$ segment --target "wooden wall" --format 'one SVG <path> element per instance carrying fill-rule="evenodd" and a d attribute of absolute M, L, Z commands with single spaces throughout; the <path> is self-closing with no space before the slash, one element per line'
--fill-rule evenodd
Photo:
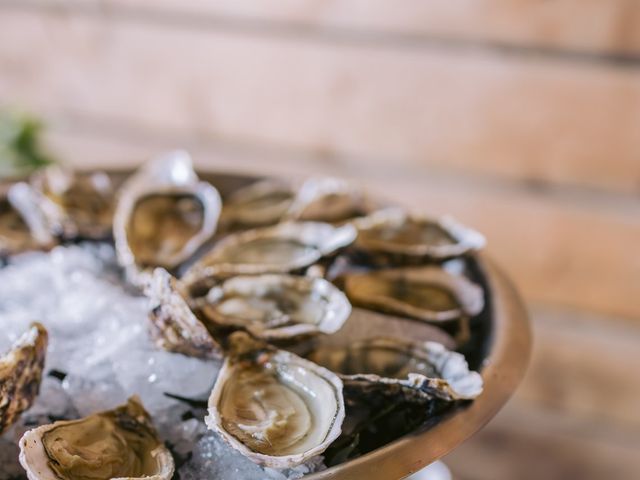
<path fill-rule="evenodd" d="M 640 364 L 640 73 L 640 4 L 635 0 L 462 0 L 403 0 L 203 1 L 199 0 L 0 0 L 0 102 L 42 114 L 50 126 L 49 142 L 62 158 L 79 165 L 132 165 L 162 150 L 179 146 L 190 149 L 199 165 L 233 171 L 260 172 L 297 177 L 313 174 L 339 175 L 419 210 L 452 214 L 487 234 L 490 252 L 509 273 L 531 306 L 536 342 L 530 374 L 511 405 L 480 435 L 449 458 L 461 478 L 599 478 L 638 472 L 640 378 L 633 368 Z"/>

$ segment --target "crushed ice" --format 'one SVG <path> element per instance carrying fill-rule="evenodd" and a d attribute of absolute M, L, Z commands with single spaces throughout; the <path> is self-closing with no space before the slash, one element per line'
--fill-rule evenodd
<path fill-rule="evenodd" d="M 39 397 L 34 405 L 13 428 L 0 437 L 0 480 L 26 479 L 18 461 L 17 441 L 25 430 L 60 419 L 71 419 L 120 405 L 132 394 L 139 395 L 163 438 L 171 447 L 179 467 L 178 472 L 180 480 L 211 479 L 282 480 L 299 478 L 308 473 L 322 469 L 321 458 L 291 470 L 281 471 L 260 468 L 229 447 L 212 432 L 208 432 L 202 420 L 204 413 L 164 394 L 168 392 L 191 398 L 206 399 L 221 364 L 157 350 L 151 343 L 146 332 L 147 300 L 123 286 L 112 246 L 105 244 L 84 244 L 57 248 L 49 253 L 29 253 L 14 257 L 9 265 L 0 269 L 0 352 L 5 352 L 33 320 L 38 320 L 47 327 L 50 337 L 45 372 Z"/>

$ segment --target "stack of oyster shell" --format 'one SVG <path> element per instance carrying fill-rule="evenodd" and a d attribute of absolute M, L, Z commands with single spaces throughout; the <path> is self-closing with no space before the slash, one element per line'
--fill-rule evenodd
<path fill-rule="evenodd" d="M 484 237 L 450 218 L 430 218 L 382 205 L 343 181 L 330 178 L 309 179 L 298 187 L 278 180 L 261 180 L 236 190 L 223 201 L 216 187 L 198 177 L 186 152 L 173 152 L 146 164 L 116 188 L 105 173 L 84 173 L 53 166 L 25 182 L 15 183 L 0 190 L 0 258 L 29 250 L 48 249 L 62 241 L 113 239 L 125 279 L 149 297 L 149 332 L 158 348 L 223 363 L 208 400 L 207 426 L 253 462 L 276 469 L 296 466 L 361 432 L 375 404 L 426 412 L 476 398 L 482 391 L 482 380 L 457 350 L 467 342 L 471 323 L 484 309 L 485 291 L 465 275 L 464 259 L 484 246 Z M 138 398 L 133 397 L 123 406 L 76 420 L 60 421 L 27 431 L 20 442 L 20 461 L 30 479 L 138 478 L 171 479 L 175 463 Z M 45 327 L 35 323 L 0 361 L 0 433 L 32 404 L 38 392 L 47 346 Z M 407 321 L 419 324 L 409 339 L 402 333 Z"/>

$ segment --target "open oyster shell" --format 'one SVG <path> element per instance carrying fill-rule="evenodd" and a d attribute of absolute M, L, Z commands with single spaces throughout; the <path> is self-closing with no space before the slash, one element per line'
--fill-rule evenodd
<path fill-rule="evenodd" d="M 356 305 L 406 316 L 430 322 L 444 322 L 477 315 L 481 312 L 484 306 L 484 293 L 481 287 L 462 276 L 452 274 L 437 266 L 425 266 L 380 270 L 363 273 L 346 274 L 343 279 L 345 292 L 352 303 Z"/>
<path fill-rule="evenodd" d="M 123 184 L 115 213 L 113 231 L 119 264 L 127 269 L 135 283 L 138 269 L 160 266 L 170 270 L 175 269 L 193 255 L 215 232 L 221 208 L 221 199 L 216 189 L 208 183 L 199 181 L 188 153 L 177 151 L 156 159 L 146 164 Z"/>
<path fill-rule="evenodd" d="M 237 190 L 226 199 L 223 208 L 221 220 L 227 227 L 251 228 L 275 224 L 281 220 L 290 207 L 294 197 L 294 192 L 289 184 L 275 179 L 264 179 Z"/>
<path fill-rule="evenodd" d="M 410 401 L 427 401 L 435 398 L 447 401 L 468 400 L 475 398 L 482 392 L 483 383 L 482 378 L 477 372 L 470 371 L 463 355 L 446 349 L 442 344 L 434 342 L 415 342 L 402 340 L 394 337 L 379 337 L 360 341 L 340 347 L 322 347 L 311 352 L 307 358 L 338 373 L 345 385 L 345 389 L 362 394 L 380 393 L 389 396 L 401 396 Z"/>
<path fill-rule="evenodd" d="M 416 322 L 412 319 L 368 310 L 362 308 L 354 307 L 338 335 L 320 335 L 302 339 L 294 344 L 287 345 L 286 349 L 306 358 L 313 350 L 340 349 L 348 347 L 354 343 L 368 340 L 379 337 L 392 337 L 403 338 L 406 334 L 407 328 L 411 328 L 412 341 L 423 343 L 428 341 L 442 344 L 447 348 L 452 350 L 457 348 L 457 342 L 452 335 L 441 328 L 437 325 L 425 322 Z"/>
<path fill-rule="evenodd" d="M 369 213 L 373 208 L 371 202 L 362 191 L 357 190 L 349 183 L 341 179 L 326 177 L 312 178 L 304 182 L 297 193 L 293 202 L 286 213 L 286 218 L 301 221 L 319 221 L 331 223 L 340 223 Z"/>
<path fill-rule="evenodd" d="M 229 279 L 211 289 L 201 307 L 202 313 L 215 324 L 223 327 L 244 328 L 256 337 L 268 340 L 286 339 L 320 333 L 331 334 L 337 332 L 342 326 L 350 314 L 351 306 L 345 295 L 332 284 L 323 279 L 281 274 L 266 274 L 255 276 L 238 276 Z"/>
<path fill-rule="evenodd" d="M 156 268 L 151 275 L 146 276 L 144 288 L 144 293 L 150 298 L 151 308 L 149 315 L 151 337 L 157 346 L 166 350 L 190 356 L 202 358 L 220 358 L 222 354 L 221 347 L 209 332 L 206 327 L 196 316 L 189 306 L 187 296 L 176 279 L 163 268 Z"/>
<path fill-rule="evenodd" d="M 33 187 L 58 207 L 54 213 L 54 217 L 49 219 L 50 223 L 60 223 L 62 236 L 67 239 L 74 239 L 78 237 L 93 239 L 101 239 L 108 238 L 111 233 L 113 214 L 115 203 L 115 193 L 109 176 L 103 172 L 78 172 L 57 165 L 53 165 L 35 174 L 32 180 Z"/>
<path fill-rule="evenodd" d="M 52 205 L 41 202 L 37 193 L 27 183 L 21 182 L 0 189 L 0 258 L 30 250 L 50 248 L 56 243 L 51 231 L 52 227 L 49 223 L 43 209 L 56 209 Z"/>
<path fill-rule="evenodd" d="M 209 400 L 209 414 L 205 419 L 208 427 L 216 431 L 234 448 L 256 463 L 273 468 L 287 468 L 295 466 L 324 451 L 340 434 L 345 414 L 341 380 L 334 374 L 326 369 L 286 351 L 282 351 L 253 340 L 245 332 L 235 332 L 230 338 L 231 350 L 218 376 Z"/>
<path fill-rule="evenodd" d="M 436 219 L 410 214 L 399 208 L 388 208 L 374 213 L 368 216 L 355 221 L 358 231 L 356 246 L 360 249 L 377 255 L 389 255 L 396 259 L 415 260 L 433 259 L 442 260 L 462 255 L 468 252 L 483 248 L 486 242 L 483 235 L 459 223 L 449 216 Z"/>
<path fill-rule="evenodd" d="M 25 333 L 15 342 L 10 351 L 0 358 L 0 434 L 6 429 L 13 424 L 22 412 L 30 408 L 38 394 L 43 371 L 48 340 L 47 330 L 40 323 L 33 323 Z"/>
<path fill-rule="evenodd" d="M 78 420 L 57 422 L 39 427 L 26 432 L 20 441 L 20 463 L 26 471 L 29 480 L 82 480 L 93 478 L 124 480 L 128 479 L 171 480 L 175 469 L 173 456 L 158 437 L 150 417 L 137 397 L 131 397 L 127 403 L 115 409 L 94 414 Z"/>
<path fill-rule="evenodd" d="M 218 243 L 212 250 L 189 269 L 184 277 L 184 282 L 190 285 L 206 283 L 216 278 L 224 278 L 236 275 L 252 275 L 266 273 L 286 273 L 306 268 L 322 258 L 352 243 L 356 235 L 355 228 L 351 225 L 336 227 L 326 223 L 316 222 L 286 222 L 275 226 L 245 231 L 229 235 Z"/>

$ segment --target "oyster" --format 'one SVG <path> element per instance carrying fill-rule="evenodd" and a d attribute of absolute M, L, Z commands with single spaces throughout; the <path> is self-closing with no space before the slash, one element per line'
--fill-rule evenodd
<path fill-rule="evenodd" d="M 27 331 L 15 342 L 10 351 L 0 358 L 0 434 L 6 429 L 11 426 L 22 412 L 30 408 L 38 394 L 44 365 L 48 340 L 47 330 L 40 323 L 33 323 Z"/>
<path fill-rule="evenodd" d="M 20 463 L 26 471 L 29 480 L 143 479 L 152 480 L 171 480 L 175 469 L 174 461 L 170 452 L 159 439 L 148 414 L 137 397 L 131 397 L 127 403 L 112 410 L 97 413 L 78 420 L 57 422 L 27 431 L 20 440 Z"/>
<path fill-rule="evenodd" d="M 49 222 L 61 224 L 63 237 L 69 239 L 79 237 L 93 239 L 105 239 L 111 234 L 114 203 L 114 190 L 109 176 L 103 172 L 78 172 L 60 166 L 54 165 L 34 175 L 32 183 L 40 193 L 58 207 Z"/>
<path fill-rule="evenodd" d="M 370 393 L 378 392 L 390 396 L 402 395 L 406 400 L 421 401 L 430 400 L 436 398 L 447 401 L 466 400 L 474 399 L 482 392 L 483 384 L 482 377 L 476 372 L 469 370 L 467 362 L 462 354 L 448 350 L 442 344 L 435 342 L 413 342 L 391 337 L 379 337 L 359 341 L 346 346 L 329 348 L 325 347 L 312 351 L 307 358 L 338 373 L 343 381 L 346 389 Z"/>
<path fill-rule="evenodd" d="M 340 434 L 345 414 L 341 380 L 334 374 L 326 369 L 286 351 L 279 350 L 253 340 L 245 332 L 236 332 L 229 337 L 231 350 L 218 376 L 209 400 L 209 414 L 205 419 L 208 427 L 216 431 L 233 447 L 256 463 L 273 468 L 286 468 L 295 466 L 324 451 Z"/>
<path fill-rule="evenodd" d="M 402 338 L 406 336 L 406 332 L 410 328 L 412 342 L 423 342 L 430 341 L 443 344 L 446 348 L 455 349 L 457 344 L 452 335 L 436 325 L 424 322 L 416 322 L 411 319 L 377 312 L 355 307 L 341 329 L 339 335 L 327 335 L 317 336 L 298 342 L 294 345 L 288 345 L 286 349 L 306 358 L 311 351 L 326 348 L 331 349 L 348 347 L 355 342 L 365 341 L 377 337 L 395 337 Z"/>
<path fill-rule="evenodd" d="M 268 340 L 282 339 L 321 333 L 332 334 L 340 329 L 350 314 L 351 307 L 345 295 L 332 284 L 323 279 L 280 274 L 265 274 L 257 276 L 239 276 L 231 278 L 210 290 L 201 309 L 203 314 L 216 325 L 225 327 L 244 328 L 256 337 Z"/>
<path fill-rule="evenodd" d="M 121 190 L 114 218 L 114 237 L 119 263 L 135 276 L 138 269 L 159 266 L 171 270 L 176 268 L 191 257 L 215 232 L 221 208 L 221 199 L 216 189 L 208 183 L 199 181 L 193 169 L 190 157 L 184 152 L 174 152 L 150 162 L 145 165 L 125 183 Z"/>
<path fill-rule="evenodd" d="M 198 319 L 189 306 L 187 296 L 176 279 L 163 268 L 156 268 L 152 275 L 147 276 L 144 288 L 145 295 L 150 298 L 151 306 L 149 314 L 151 337 L 157 346 L 166 350 L 201 358 L 220 358 L 222 355 L 220 346 L 209 332 L 204 324 Z"/>
<path fill-rule="evenodd" d="M 349 274 L 344 276 L 344 290 L 351 302 L 356 305 L 402 315 L 430 322 L 443 322 L 478 315 L 484 307 L 484 293 L 481 287 L 462 276 L 452 274 L 437 266 L 427 266 L 425 267 L 410 267 Z"/>
<path fill-rule="evenodd" d="M 298 270 L 308 267 L 322 258 L 352 243 L 356 235 L 355 228 L 351 225 L 336 227 L 329 224 L 317 222 L 286 222 L 274 226 L 240 232 L 228 236 L 219 242 L 211 251 L 195 264 L 184 276 L 184 282 L 190 285 L 210 282 L 214 278 L 223 278 L 241 274 L 284 273 Z"/>
<path fill-rule="evenodd" d="M 280 221 L 289 208 L 294 198 L 294 193 L 289 185 L 277 180 L 267 179 L 259 181 L 235 191 L 225 201 L 221 219 L 226 225 L 249 228 L 274 224 Z"/>
<path fill-rule="evenodd" d="M 356 247 L 374 254 L 384 254 L 403 259 L 446 259 L 462 255 L 470 251 L 482 249 L 485 244 L 485 238 L 478 232 L 462 225 L 450 217 L 443 217 L 439 219 L 431 219 L 421 216 L 407 214 L 404 210 L 396 208 L 388 208 L 372 214 L 355 222 L 358 229 L 358 236 L 356 242 Z"/>
<path fill-rule="evenodd" d="M 331 223 L 343 222 L 369 213 L 372 209 L 370 202 L 365 196 L 363 192 L 359 191 L 347 182 L 338 178 L 325 177 L 321 178 L 312 178 L 303 183 L 285 217 L 292 220 L 307 221 L 319 221 Z"/>
<path fill-rule="evenodd" d="M 19 182 L 3 189 L 0 193 L 0 258 L 6 256 L 34 249 L 47 249 L 52 247 L 55 243 L 50 226 L 44 213 L 42 207 L 49 208 L 53 206 L 41 203 L 36 192 L 27 183 Z"/>

